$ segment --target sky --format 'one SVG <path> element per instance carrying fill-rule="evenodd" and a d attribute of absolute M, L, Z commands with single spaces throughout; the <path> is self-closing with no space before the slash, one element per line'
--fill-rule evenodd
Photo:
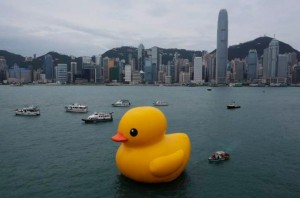
<path fill-rule="evenodd" d="M 138 47 L 142 43 L 146 49 L 156 46 L 163 48 L 174 48 L 192 50 L 206 50 L 210 52 L 216 48 L 216 40 L 218 13 L 222 9 L 226 9 L 228 13 L 228 42 L 229 46 L 249 41 L 264 35 L 275 38 L 290 45 L 300 52 L 300 27 L 299 23 L 300 11 L 300 0 L 294 0 L 186 0 L 67 0 L 0 0 L 0 49 L 25 56 L 43 55 L 50 51 L 55 51 L 61 54 L 77 56 L 89 56 L 102 54 L 115 47 L 128 46 Z"/>

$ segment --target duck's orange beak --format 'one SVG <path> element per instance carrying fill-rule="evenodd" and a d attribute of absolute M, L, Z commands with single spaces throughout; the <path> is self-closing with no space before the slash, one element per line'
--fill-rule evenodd
<path fill-rule="evenodd" d="M 116 142 L 126 142 L 128 140 L 121 132 L 117 132 L 117 134 L 112 137 L 112 140 Z"/>

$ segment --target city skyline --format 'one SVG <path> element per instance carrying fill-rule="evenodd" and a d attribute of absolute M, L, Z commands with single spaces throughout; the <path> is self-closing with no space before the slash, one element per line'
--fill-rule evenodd
<path fill-rule="evenodd" d="M 221 2 L 215 0 L 211 1 L 161 1 L 142 2 L 130 1 L 115 1 L 111 2 L 90 0 L 86 1 L 41 2 L 32 0 L 21 2 L 2 0 L 0 4 L 2 11 L 0 15 L 0 38 L 1 48 L 24 56 L 41 55 L 53 50 L 63 54 L 78 56 L 101 54 L 110 49 L 120 46 L 133 46 L 138 47 L 141 42 L 147 49 L 157 45 L 163 48 L 175 48 L 193 50 L 204 50 L 211 51 L 216 49 L 216 36 L 218 11 L 225 8 L 229 14 L 229 31 L 228 46 L 234 45 L 264 35 L 277 38 L 291 44 L 293 48 L 300 50 L 300 41 L 297 34 L 300 29 L 294 22 L 298 12 L 297 8 L 300 4 L 297 0 L 292 0 L 283 4 L 277 0 L 242 2 L 231 1 Z"/>

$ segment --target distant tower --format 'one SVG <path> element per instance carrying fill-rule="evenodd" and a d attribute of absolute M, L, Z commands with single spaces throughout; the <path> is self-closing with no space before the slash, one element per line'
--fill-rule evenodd
<path fill-rule="evenodd" d="M 67 82 L 67 64 L 58 64 L 57 67 L 56 81 L 61 83 L 64 84 Z"/>
<path fill-rule="evenodd" d="M 144 45 L 142 44 L 140 44 L 138 48 L 138 68 L 136 68 L 140 71 L 144 71 Z"/>
<path fill-rule="evenodd" d="M 152 47 L 151 50 L 151 59 L 153 74 L 153 81 L 157 81 L 158 80 L 158 76 L 159 62 L 159 51 L 158 47 Z"/>
<path fill-rule="evenodd" d="M 272 40 L 269 45 L 268 52 L 268 69 L 267 78 L 269 78 L 272 82 L 272 80 L 274 81 L 277 75 L 277 66 L 278 62 L 279 46 L 279 41 L 276 39 L 272 39 Z"/>
<path fill-rule="evenodd" d="M 53 73 L 54 75 L 53 59 L 51 55 L 50 54 L 46 54 L 48 55 L 45 55 L 44 64 L 44 70 L 45 76 L 47 80 L 52 81 L 54 77 Z"/>
<path fill-rule="evenodd" d="M 226 9 L 221 9 L 219 13 L 218 19 L 217 36 L 217 40 L 216 59 L 216 83 L 219 84 L 225 84 L 226 82 L 226 72 L 228 57 L 228 15 Z"/>
<path fill-rule="evenodd" d="M 247 62 L 247 78 L 250 82 L 257 78 L 257 66 L 258 62 L 257 51 L 254 49 L 250 49 L 246 60 Z"/>
<path fill-rule="evenodd" d="M 197 83 L 201 83 L 203 81 L 202 76 L 202 67 L 203 63 L 202 61 L 202 57 L 195 57 L 194 60 L 194 82 Z"/>

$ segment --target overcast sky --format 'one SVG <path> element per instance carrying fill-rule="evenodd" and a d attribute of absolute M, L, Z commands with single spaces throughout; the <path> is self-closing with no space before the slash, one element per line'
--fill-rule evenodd
<path fill-rule="evenodd" d="M 42 55 L 50 51 L 55 51 L 62 54 L 78 56 L 88 56 L 102 54 L 113 47 L 130 46 L 137 47 L 142 42 L 146 49 L 156 46 L 163 48 L 177 48 L 191 50 L 206 50 L 210 52 L 216 48 L 217 19 L 220 9 L 227 9 L 229 22 L 229 46 L 251 40 L 264 35 L 275 37 L 279 40 L 287 43 L 299 51 L 300 47 L 300 27 L 299 23 L 300 13 L 300 0 L 172 0 L 0 0 L 0 49 L 8 51 L 25 56 Z"/>

